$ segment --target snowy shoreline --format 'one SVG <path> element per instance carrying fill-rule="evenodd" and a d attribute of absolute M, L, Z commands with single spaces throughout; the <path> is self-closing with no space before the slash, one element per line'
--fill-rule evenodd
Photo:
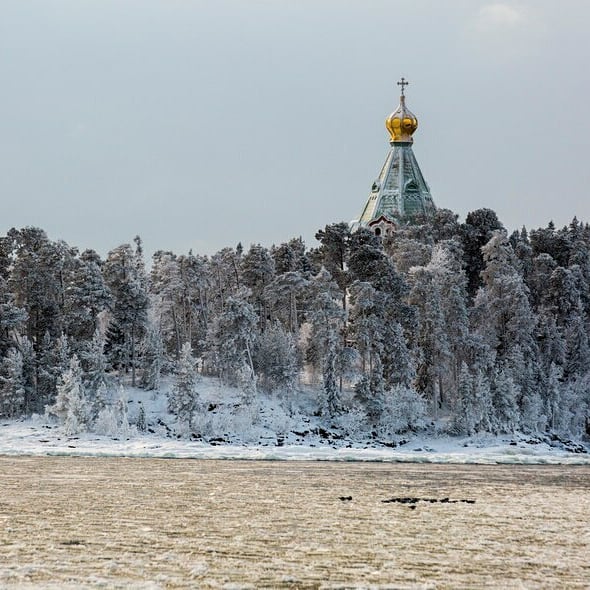
<path fill-rule="evenodd" d="M 0 456 L 64 456 L 87 457 L 237 460 L 305 461 L 367 462 L 493 465 L 502 464 L 533 465 L 590 465 L 590 455 L 586 452 L 571 452 L 558 445 L 552 446 L 548 442 L 531 439 L 522 435 L 485 435 L 470 437 L 431 436 L 415 436 L 393 449 L 382 444 L 347 441 L 328 441 L 318 438 L 306 444 L 216 444 L 145 434 L 135 434 L 124 441 L 87 432 L 74 437 L 67 437 L 61 428 L 49 426 L 33 419 L 4 422 L 0 424 Z"/>

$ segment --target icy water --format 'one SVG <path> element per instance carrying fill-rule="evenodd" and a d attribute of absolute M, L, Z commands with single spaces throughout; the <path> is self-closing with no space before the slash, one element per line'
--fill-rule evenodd
<path fill-rule="evenodd" d="M 0 457 L 0 588 L 367 588 L 588 588 L 590 584 L 590 468 L 545 466 L 472 466 L 391 464 L 172 460 L 54 457 Z M 382 501 L 403 497 L 426 498 L 440 501 L 409 504 Z"/>

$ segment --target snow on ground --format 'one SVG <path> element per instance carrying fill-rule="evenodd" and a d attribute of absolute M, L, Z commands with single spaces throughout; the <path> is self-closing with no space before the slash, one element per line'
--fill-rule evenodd
<path fill-rule="evenodd" d="M 203 379 L 200 387 L 203 410 L 192 430 L 203 433 L 202 437 L 179 435 L 173 416 L 166 412 L 166 388 L 159 393 L 126 388 L 130 421 L 133 425 L 142 405 L 146 414 L 149 431 L 142 434 L 132 427 L 130 435 L 124 439 L 98 435 L 92 432 L 67 437 L 63 428 L 41 416 L 18 420 L 0 420 L 0 455 L 50 455 L 216 459 L 406 462 L 427 463 L 523 464 L 572 464 L 590 465 L 590 455 L 582 445 L 532 438 L 524 434 L 498 435 L 483 434 L 470 437 L 455 437 L 437 433 L 433 430 L 420 434 L 401 435 L 385 440 L 368 440 L 353 432 L 350 420 L 347 428 L 330 428 L 313 414 L 314 392 L 298 391 L 295 399 L 286 400 L 271 396 L 261 396 L 260 406 L 253 411 L 239 411 L 239 392 L 223 387 L 215 379 Z"/>

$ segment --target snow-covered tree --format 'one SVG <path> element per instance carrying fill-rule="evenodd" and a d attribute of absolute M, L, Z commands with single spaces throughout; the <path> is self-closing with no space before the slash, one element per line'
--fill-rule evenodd
<path fill-rule="evenodd" d="M 94 333 L 99 327 L 100 315 L 109 307 L 112 302 L 111 294 L 105 283 L 102 271 L 102 262 L 98 254 L 92 250 L 85 250 L 80 256 L 71 259 L 64 277 L 66 284 L 64 291 L 64 321 L 63 332 L 71 341 L 84 343 L 92 338 Z"/>
<path fill-rule="evenodd" d="M 190 343 L 185 343 L 182 348 L 179 361 L 177 362 L 174 383 L 168 395 L 168 410 L 177 416 L 179 422 L 191 428 L 193 423 L 194 415 L 199 406 L 199 395 L 197 389 L 198 374 Z"/>
<path fill-rule="evenodd" d="M 307 287 L 308 282 L 299 271 L 290 271 L 275 277 L 271 283 L 265 288 L 264 297 L 268 305 L 269 313 L 272 318 L 280 321 L 292 334 L 296 334 L 300 326 L 300 316 L 299 309 L 301 305 L 302 295 Z"/>
<path fill-rule="evenodd" d="M 147 390 L 157 390 L 160 385 L 161 372 L 165 361 L 164 348 L 160 331 L 157 326 L 153 324 L 149 324 L 141 346 L 141 353 L 143 370 L 140 383 L 143 388 Z"/>
<path fill-rule="evenodd" d="M 245 298 L 246 294 L 242 292 L 240 297 L 231 297 L 227 299 L 224 310 L 213 322 L 208 336 L 209 344 L 214 365 L 218 368 L 221 378 L 226 382 L 232 385 L 236 385 L 241 381 L 245 366 L 254 378 L 254 371 L 252 353 L 253 345 L 255 340 L 258 317 L 252 306 Z"/>
<path fill-rule="evenodd" d="M 108 380 L 107 370 L 108 368 L 107 358 L 104 352 L 105 338 L 101 331 L 97 329 L 94 333 L 91 340 L 87 342 L 83 350 L 80 351 L 81 362 L 83 369 L 83 380 L 87 393 L 91 396 L 95 395 L 101 385 L 106 385 Z"/>
<path fill-rule="evenodd" d="M 347 272 L 347 268 L 352 235 L 349 224 L 344 222 L 328 225 L 324 229 L 317 232 L 315 237 L 322 245 L 313 253 L 317 266 L 325 268 L 329 273 L 338 286 L 342 295 L 342 308 L 346 310 L 346 290 L 350 282 L 350 278 Z"/>
<path fill-rule="evenodd" d="M 275 265 L 275 271 L 277 275 L 293 272 L 297 272 L 303 274 L 310 272 L 310 262 L 305 248 L 305 244 L 300 236 L 299 238 L 294 238 L 287 242 L 271 248 L 271 252 Z"/>
<path fill-rule="evenodd" d="M 459 375 L 458 406 L 454 418 L 454 427 L 459 433 L 472 434 L 479 431 L 491 431 L 492 427 L 491 421 L 493 409 L 489 381 L 483 371 L 479 370 L 473 376 L 464 362 Z"/>
<path fill-rule="evenodd" d="M 113 366 L 120 367 L 126 370 L 131 370 L 132 382 L 134 387 L 137 362 L 137 349 L 146 327 L 148 302 L 147 285 L 141 245 L 141 240 L 137 236 L 135 252 L 128 243 L 123 245 L 109 252 L 104 268 L 105 280 L 113 297 L 112 320 L 107 337 L 107 349 L 110 354 Z"/>
<path fill-rule="evenodd" d="M 343 349 L 343 340 L 342 336 L 346 314 L 341 305 L 341 295 L 338 286 L 326 269 L 322 268 L 318 274 L 310 282 L 308 310 L 307 317 L 311 327 L 310 338 L 307 351 L 307 358 L 321 371 L 325 398 L 323 404 L 331 416 L 340 410 L 338 376 L 336 372 L 337 360 Z"/>
<path fill-rule="evenodd" d="M 241 268 L 243 284 L 251 290 L 251 301 L 255 308 L 259 317 L 261 328 L 265 327 L 267 315 L 266 302 L 264 295 L 265 289 L 270 285 L 274 278 L 275 274 L 275 267 L 273 258 L 268 250 L 260 245 L 256 244 L 251 246 L 249 250 L 243 257 L 241 261 Z"/>
<path fill-rule="evenodd" d="M 423 397 L 413 389 L 400 385 L 396 385 L 384 397 L 384 405 L 380 417 L 380 431 L 383 436 L 389 436 L 410 431 L 414 431 L 425 426 L 427 411 L 427 404 Z"/>
<path fill-rule="evenodd" d="M 28 315 L 24 308 L 18 307 L 15 303 L 15 294 L 11 292 L 5 278 L 0 276 L 0 355 L 4 356 L 13 345 L 14 347 L 17 334 L 21 333 L 23 327 L 28 319 Z"/>
<path fill-rule="evenodd" d="M 520 396 L 520 391 L 511 374 L 511 370 L 505 367 L 500 367 L 494 376 L 492 386 L 492 400 L 493 410 L 490 419 L 494 432 L 512 432 L 516 430 L 520 423 L 520 414 L 517 401 Z"/>
<path fill-rule="evenodd" d="M 468 282 L 468 291 L 470 296 L 474 297 L 478 289 L 481 285 L 481 273 L 485 267 L 485 262 L 482 255 L 482 247 L 490 241 L 494 232 L 503 229 L 502 223 L 498 220 L 497 214 L 493 211 L 486 208 L 482 208 L 467 214 L 465 222 L 461 225 L 461 239 L 463 247 L 465 266 Z"/>
<path fill-rule="evenodd" d="M 57 396 L 54 405 L 46 407 L 46 412 L 50 415 L 57 417 L 61 424 L 63 424 L 66 434 L 71 435 L 84 431 L 89 426 L 90 416 L 90 408 L 86 396 L 82 378 L 82 372 L 78 358 L 75 354 L 71 360 L 69 369 L 63 375 L 60 383 L 57 388 Z"/>
<path fill-rule="evenodd" d="M 147 419 L 145 409 L 143 404 L 140 404 L 136 422 L 136 427 L 139 432 L 146 432 L 147 428 Z"/>
<path fill-rule="evenodd" d="M 10 417 L 15 417 L 20 415 L 24 412 L 25 394 L 23 371 L 23 362 L 21 353 L 15 349 L 11 349 L 2 361 L 0 377 L 0 416 Z"/>
<path fill-rule="evenodd" d="M 439 279 L 437 270 L 426 267 L 416 267 L 412 269 L 413 286 L 408 300 L 419 310 L 419 328 L 416 342 L 420 348 L 419 361 L 417 372 L 417 388 L 426 395 L 432 405 L 433 412 L 436 416 L 438 409 L 444 400 L 444 384 L 451 374 L 453 364 L 453 360 L 448 339 Z"/>
<path fill-rule="evenodd" d="M 298 355 L 295 341 L 292 335 L 284 329 L 280 323 L 274 323 L 265 330 L 256 340 L 253 351 L 253 362 L 255 371 L 262 388 L 268 391 L 280 390 L 288 392 L 294 387 L 298 374 Z"/>
<path fill-rule="evenodd" d="M 106 405 L 101 409 L 94 423 L 94 433 L 119 439 L 127 439 L 131 434 L 131 428 L 129 424 L 128 413 L 128 403 L 126 394 L 124 389 L 120 386 L 118 397 L 114 403 Z"/>

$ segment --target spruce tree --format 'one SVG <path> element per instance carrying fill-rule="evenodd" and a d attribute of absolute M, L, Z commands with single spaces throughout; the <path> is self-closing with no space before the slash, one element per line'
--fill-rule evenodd
<path fill-rule="evenodd" d="M 15 349 L 10 349 L 2 362 L 0 377 L 0 415 L 10 418 L 17 417 L 23 414 L 25 402 L 25 390 L 23 372 L 23 362 L 21 353 Z"/>
<path fill-rule="evenodd" d="M 87 429 L 90 421 L 90 408 L 86 396 L 84 386 L 82 380 L 82 372 L 78 358 L 75 354 L 71 360 L 69 368 L 63 375 L 60 383 L 57 388 L 57 395 L 55 404 L 46 408 L 47 413 L 57 417 L 61 424 L 63 424 L 66 434 L 71 435 L 76 434 Z"/>
<path fill-rule="evenodd" d="M 199 406 L 199 395 L 197 391 L 197 387 L 198 375 L 195 364 L 190 343 L 185 343 L 182 348 L 181 355 L 176 367 L 174 383 L 169 393 L 168 400 L 168 410 L 177 416 L 178 422 L 191 428 L 193 423 L 194 415 Z"/>

